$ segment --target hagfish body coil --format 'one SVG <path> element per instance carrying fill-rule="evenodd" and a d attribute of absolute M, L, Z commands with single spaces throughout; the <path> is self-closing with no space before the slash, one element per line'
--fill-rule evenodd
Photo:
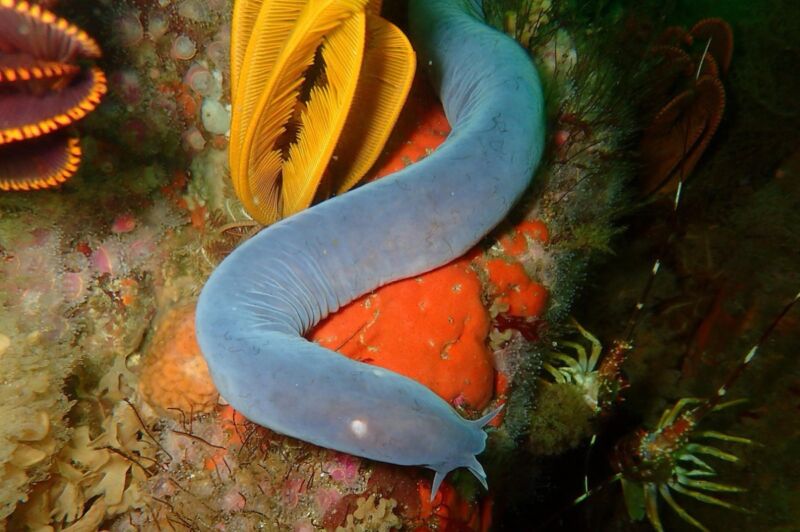
<path fill-rule="evenodd" d="M 485 484 L 485 475 L 475 456 L 484 450 L 486 435 L 482 427 L 496 412 L 475 421 L 465 420 L 428 388 L 399 374 L 347 358 L 304 339 L 302 335 L 329 314 L 359 296 L 392 281 L 417 275 L 442 265 L 464 254 L 501 220 L 525 190 L 539 162 L 544 144 L 544 107 L 539 79 L 527 53 L 512 40 L 485 25 L 472 3 L 455 0 L 411 0 L 410 5 L 411 39 L 442 101 L 453 132 L 431 156 L 392 175 L 322 203 L 271 226 L 240 246 L 218 266 L 203 289 L 197 308 L 197 331 L 199 342 L 220 394 L 247 418 L 273 430 L 324 447 L 371 459 L 402 465 L 422 465 L 435 470 L 434 495 L 447 472 L 466 466 Z"/>

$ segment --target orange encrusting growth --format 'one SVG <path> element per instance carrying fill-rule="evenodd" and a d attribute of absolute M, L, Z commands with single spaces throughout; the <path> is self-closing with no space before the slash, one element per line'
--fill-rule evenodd
<path fill-rule="evenodd" d="M 545 244 L 549 241 L 549 233 L 546 225 L 540 220 L 525 220 L 512 228 L 510 232 L 499 239 L 500 244 L 506 254 L 512 257 L 518 257 L 524 254 L 528 249 L 528 240 L 535 241 Z"/>
<path fill-rule="evenodd" d="M 449 402 L 480 409 L 487 405 L 493 394 L 494 371 L 486 340 L 489 329 L 488 314 L 481 302 L 481 286 L 478 276 L 471 268 L 467 259 L 460 259 L 424 275 L 392 283 L 356 300 L 322 323 L 311 332 L 310 339 L 354 359 L 374 364 L 410 377 L 427 386 Z"/>
<path fill-rule="evenodd" d="M 139 380 L 139 388 L 147 403 L 165 410 L 178 409 L 187 414 L 209 412 L 217 405 L 218 393 L 211 379 L 207 365 L 203 357 L 195 335 L 195 304 L 191 303 L 171 309 L 159 320 L 153 340 L 147 350 Z"/>
<path fill-rule="evenodd" d="M 398 171 L 411 164 L 417 162 L 429 154 L 446 139 L 451 129 L 443 110 L 429 85 L 416 76 L 405 106 L 398 120 L 394 130 L 375 168 L 365 177 L 365 181 L 372 181 Z"/>
<path fill-rule="evenodd" d="M 517 262 L 508 262 L 503 259 L 491 259 L 486 262 L 490 283 L 490 294 L 495 297 L 495 301 L 507 309 L 502 312 L 512 316 L 525 317 L 535 317 L 541 315 L 547 300 L 547 291 L 542 285 L 530 279 L 521 263 Z"/>
<path fill-rule="evenodd" d="M 431 487 L 429 483 L 421 481 L 417 485 L 420 507 L 419 516 L 438 530 L 461 530 L 467 532 L 487 532 L 491 527 L 492 501 L 491 497 L 487 497 L 480 501 L 475 501 L 462 496 L 447 480 L 442 483 L 439 490 L 431 501 Z M 426 524 L 413 530 L 420 532 L 431 530 Z"/>
<path fill-rule="evenodd" d="M 548 293 L 545 287 L 531 279 L 523 266 L 524 256 L 530 252 L 532 244 L 546 245 L 549 241 L 549 230 L 542 220 L 523 220 L 508 230 L 498 238 L 499 247 L 505 257 L 488 259 L 481 256 L 475 257 L 475 264 L 479 265 L 486 274 L 488 283 L 487 292 L 491 298 L 491 306 L 497 313 L 494 324 L 498 330 L 516 329 L 524 338 L 530 341 L 539 337 L 540 318 L 547 304 Z M 510 377 L 498 370 L 495 381 L 495 403 L 499 405 L 506 404 L 512 383 Z M 506 411 L 501 411 L 488 425 L 495 427 L 501 426 Z"/>

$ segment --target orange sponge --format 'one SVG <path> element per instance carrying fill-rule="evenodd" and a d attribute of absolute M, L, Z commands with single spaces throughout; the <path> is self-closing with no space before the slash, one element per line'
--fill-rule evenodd
<path fill-rule="evenodd" d="M 427 386 L 447 401 L 462 406 L 479 409 L 487 405 L 493 394 L 494 371 L 486 339 L 490 326 L 488 314 L 481 302 L 481 285 L 477 275 L 470 266 L 468 259 L 461 259 L 422 275 L 390 284 L 356 300 L 325 320 L 312 331 L 309 338 L 330 349 L 334 349 L 351 358 L 383 367 L 410 377 Z"/>
<path fill-rule="evenodd" d="M 217 403 L 218 394 L 210 376 L 207 365 L 202 355 L 195 336 L 195 303 L 190 303 L 173 308 L 166 312 L 156 325 L 156 332 L 146 352 L 139 382 L 139 388 L 146 401 L 152 405 L 164 409 L 179 409 L 186 413 L 210 412 Z"/>
<path fill-rule="evenodd" d="M 366 176 L 365 182 L 380 178 L 398 171 L 426 157 L 446 139 L 451 129 L 441 105 L 429 84 L 417 75 L 403 110 L 387 143 L 382 154 L 372 172 Z"/>
<path fill-rule="evenodd" d="M 537 317 L 542 313 L 547 299 L 547 291 L 543 286 L 529 278 L 521 263 L 515 261 L 509 263 L 502 259 L 492 259 L 485 262 L 491 284 L 490 293 L 495 297 L 495 301 L 506 307 L 505 313 L 512 316 L 523 317 Z"/>
<path fill-rule="evenodd" d="M 549 233 L 546 225 L 541 220 L 524 220 L 513 228 L 510 232 L 499 239 L 500 244 L 506 254 L 513 257 L 519 257 L 525 253 L 528 249 L 528 241 L 537 241 L 545 245 L 549 240 Z"/>

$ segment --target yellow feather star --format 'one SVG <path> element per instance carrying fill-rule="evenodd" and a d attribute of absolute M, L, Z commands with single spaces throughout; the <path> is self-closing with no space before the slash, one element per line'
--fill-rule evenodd
<path fill-rule="evenodd" d="M 378 16 L 380 0 L 237 0 L 234 7 L 231 43 L 231 87 L 233 111 L 229 159 L 234 190 L 250 215 L 260 223 L 269 224 L 308 207 L 315 197 L 325 199 L 331 192 L 343 193 L 359 181 L 378 157 L 398 116 L 410 88 L 415 66 L 415 56 L 408 41 L 399 29 Z"/>

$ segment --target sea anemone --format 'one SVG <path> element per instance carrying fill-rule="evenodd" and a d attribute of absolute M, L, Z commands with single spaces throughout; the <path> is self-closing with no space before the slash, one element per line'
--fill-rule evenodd
<path fill-rule="evenodd" d="M 170 53 L 172 58 L 178 60 L 187 60 L 192 59 L 195 55 L 197 50 L 196 45 L 192 39 L 185 35 L 179 35 L 173 42 Z"/>

